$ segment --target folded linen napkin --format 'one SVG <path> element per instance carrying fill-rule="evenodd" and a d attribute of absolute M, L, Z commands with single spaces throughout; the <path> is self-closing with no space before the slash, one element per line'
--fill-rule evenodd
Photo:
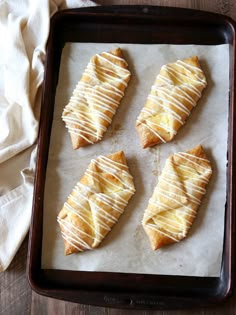
<path fill-rule="evenodd" d="M 95 6 L 94 2 L 86 0 L 70 0 L 64 1 L 36 0 L 32 1 L 24 0 L 0 0 L 0 107 L 0 271 L 4 271 L 8 267 L 26 235 L 29 228 L 31 215 L 36 149 L 36 144 L 41 98 L 41 86 L 43 79 L 44 69 L 45 47 L 49 31 L 50 17 L 58 10 L 86 6 Z"/>

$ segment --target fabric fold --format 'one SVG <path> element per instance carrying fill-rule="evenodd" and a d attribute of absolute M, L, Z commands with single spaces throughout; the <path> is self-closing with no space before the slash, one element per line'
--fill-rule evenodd
<path fill-rule="evenodd" d="M 4 271 L 8 267 L 25 237 L 28 231 L 30 223 L 32 204 L 36 149 L 34 145 L 37 139 L 39 115 L 41 100 L 41 85 L 43 81 L 44 71 L 45 49 L 50 27 L 50 17 L 59 10 L 67 8 L 96 5 L 91 1 L 58 1 L 40 0 L 30 1 L 22 0 L 16 1 L 10 0 L 0 2 L 0 87 L 0 271 Z"/>

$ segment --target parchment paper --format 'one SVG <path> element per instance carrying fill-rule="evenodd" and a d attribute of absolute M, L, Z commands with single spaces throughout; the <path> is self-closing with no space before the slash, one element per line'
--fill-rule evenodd
<path fill-rule="evenodd" d="M 101 271 L 156 274 L 202 276 L 219 276 L 222 256 L 224 225 L 224 214 L 226 198 L 226 163 L 228 116 L 229 66 L 229 45 L 208 46 L 190 45 L 159 45 L 84 43 L 68 43 L 63 50 L 60 68 L 60 73 L 56 96 L 47 173 L 44 208 L 42 263 L 43 268 L 90 271 Z M 134 178 L 136 193 L 132 198 L 120 219 L 98 248 L 92 251 L 65 256 L 63 243 L 56 217 L 77 181 L 81 178 L 91 160 L 101 154 L 106 155 L 119 150 L 124 150 L 130 170 Z M 195 221 L 186 239 L 178 243 L 153 252 L 141 224 L 144 211 L 155 187 L 160 173 L 168 156 L 173 153 L 190 149 L 198 144 L 202 144 L 213 166 L 213 175 Z M 67 103 L 91 56 L 102 51 L 108 51 L 118 46 L 122 48 L 132 74 L 132 78 L 112 123 L 101 142 L 73 151 L 69 135 L 61 119 L 63 108 Z M 173 141 L 147 149 L 142 149 L 135 128 L 135 121 L 143 106 L 161 65 L 197 54 L 207 78 L 208 85 L 196 107 Z"/>

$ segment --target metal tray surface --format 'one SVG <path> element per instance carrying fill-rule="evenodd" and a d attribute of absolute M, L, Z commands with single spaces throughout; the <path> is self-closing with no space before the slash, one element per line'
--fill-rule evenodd
<path fill-rule="evenodd" d="M 235 177 L 236 143 L 234 135 L 235 117 L 235 60 L 236 56 L 235 41 L 235 24 L 230 18 L 217 14 L 187 9 L 152 6 L 110 6 L 67 10 L 56 13 L 51 20 L 50 34 L 48 39 L 39 134 L 38 141 L 38 151 L 35 184 L 27 270 L 30 284 L 33 290 L 42 295 L 84 304 L 131 309 L 179 309 L 212 305 L 223 301 L 231 294 L 233 286 L 235 259 L 235 186 L 233 185 Z M 221 273 L 220 277 L 198 277 L 155 275 L 101 272 L 92 272 L 57 270 L 45 270 L 41 268 L 44 189 L 55 96 L 59 73 L 61 53 L 66 42 L 110 42 L 131 43 L 194 44 L 207 45 L 230 44 L 230 81 L 229 104 L 228 155 L 227 180 L 227 197 L 225 209 L 225 231 Z"/>

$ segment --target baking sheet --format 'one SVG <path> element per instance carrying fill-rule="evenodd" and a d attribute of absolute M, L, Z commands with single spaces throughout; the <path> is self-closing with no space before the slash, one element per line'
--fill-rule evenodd
<path fill-rule="evenodd" d="M 43 244 L 42 251 L 42 268 L 88 271 L 99 271 L 196 276 L 219 276 L 222 256 L 224 227 L 224 217 L 226 197 L 226 164 L 228 121 L 229 63 L 229 45 L 210 46 L 192 45 L 153 45 L 105 43 L 66 43 L 62 53 L 59 80 L 57 89 L 48 163 L 44 203 Z M 123 149 L 135 183 L 136 191 L 118 222 L 97 249 L 64 257 L 63 241 L 56 218 L 73 187 L 82 176 L 91 160 L 101 154 L 106 155 Z M 213 175 L 207 189 L 207 193 L 203 200 L 196 219 L 186 239 L 153 252 L 141 224 L 144 211 L 155 187 L 160 173 L 168 156 L 173 153 L 190 149 L 198 144 L 202 144 L 213 166 Z M 73 151 L 69 135 L 61 119 L 61 114 L 92 55 L 115 48 L 121 47 L 130 69 L 132 77 L 120 106 L 101 142 Z M 142 149 L 134 126 L 137 117 L 143 106 L 161 65 L 197 54 L 207 78 L 208 85 L 185 125 L 181 128 L 172 142 L 147 149 Z"/>

